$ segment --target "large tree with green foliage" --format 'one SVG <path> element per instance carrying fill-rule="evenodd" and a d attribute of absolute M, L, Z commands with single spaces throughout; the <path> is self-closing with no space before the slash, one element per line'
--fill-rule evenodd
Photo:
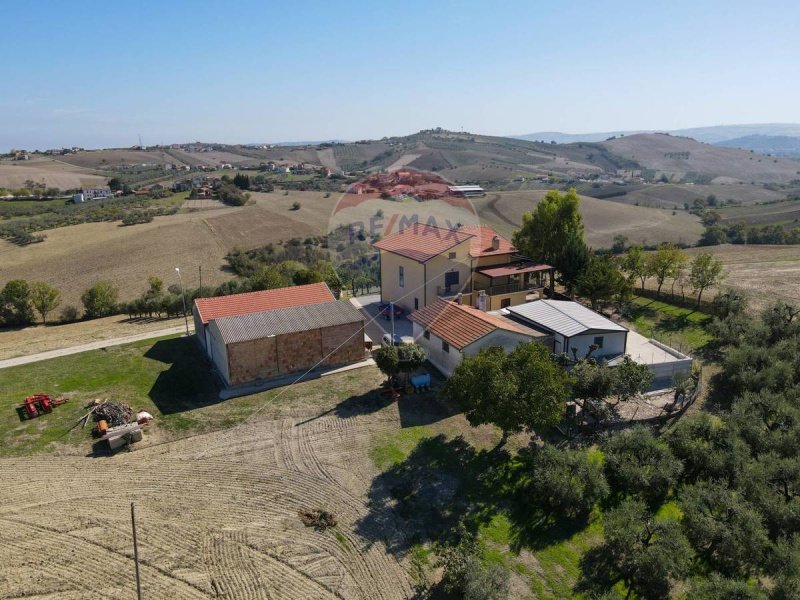
<path fill-rule="evenodd" d="M 32 302 L 30 285 L 24 280 L 19 279 L 8 281 L 0 292 L 0 320 L 3 324 L 10 325 L 26 325 L 32 323 L 34 319 L 34 314 Z"/>
<path fill-rule="evenodd" d="M 599 301 L 608 301 L 612 299 L 623 299 L 629 297 L 631 286 L 630 282 L 620 271 L 613 260 L 607 257 L 592 256 L 587 266 L 578 278 L 576 284 L 576 292 L 590 301 L 592 308 L 596 308 Z"/>
<path fill-rule="evenodd" d="M 680 579 L 687 574 L 691 565 L 692 553 L 691 548 L 677 521 L 655 518 L 643 502 L 630 499 L 624 501 L 616 508 L 609 511 L 603 518 L 605 541 L 603 548 L 615 572 L 629 587 L 645 598 L 669 598 L 671 580 Z"/>
<path fill-rule="evenodd" d="M 95 283 L 92 287 L 84 291 L 81 297 L 81 300 L 84 306 L 86 318 L 95 318 L 107 316 L 114 314 L 117 310 L 118 306 L 118 288 L 111 283 L 106 281 L 100 281 Z"/>
<path fill-rule="evenodd" d="M 604 440 L 602 446 L 605 453 L 605 466 L 608 479 L 616 490 L 639 496 L 651 503 L 661 500 L 675 483 L 682 471 L 682 463 L 673 456 L 668 446 L 662 441 L 656 438 L 650 430 L 640 425 L 631 429 L 607 436 Z"/>
<path fill-rule="evenodd" d="M 51 286 L 45 282 L 37 281 L 32 283 L 30 292 L 31 302 L 37 312 L 41 315 L 43 323 L 47 324 L 47 315 L 49 314 L 59 306 L 61 299 L 59 290 Z"/>
<path fill-rule="evenodd" d="M 560 365 L 553 360 L 545 346 L 535 342 L 521 344 L 508 354 L 500 347 L 483 348 L 477 355 L 464 358 L 444 386 L 443 395 L 461 406 L 468 421 L 474 426 L 490 423 L 499 427 L 503 431 L 502 445 L 510 434 L 524 430 L 530 431 L 557 423 L 562 416 L 569 393 L 569 377 Z"/>
<path fill-rule="evenodd" d="M 657 284 L 657 293 L 660 297 L 662 286 L 667 279 L 676 277 L 688 260 L 687 254 L 681 249 L 672 244 L 662 244 L 654 253 L 647 255 L 646 260 L 648 264 L 647 270 L 655 277 Z"/>
<path fill-rule="evenodd" d="M 647 259 L 645 254 L 641 246 L 631 246 L 628 250 L 621 262 L 622 269 L 630 275 L 639 279 L 641 285 L 641 289 L 644 289 L 647 278 L 652 276 L 651 265 Z"/>
<path fill-rule="evenodd" d="M 691 264 L 690 273 L 690 280 L 693 288 L 698 292 L 697 299 L 697 306 L 700 305 L 702 295 L 705 289 L 718 285 L 724 279 L 725 275 L 722 261 L 709 252 L 703 252 L 696 255 Z"/>
<path fill-rule="evenodd" d="M 584 241 L 584 228 L 581 215 L 579 211 L 580 200 L 576 190 L 570 189 L 565 195 L 555 190 L 550 190 L 538 204 L 533 212 L 524 214 L 521 228 L 513 233 L 513 242 L 520 252 L 540 262 L 552 265 L 559 273 L 563 283 L 568 289 L 572 288 L 588 262 L 589 252 Z"/>

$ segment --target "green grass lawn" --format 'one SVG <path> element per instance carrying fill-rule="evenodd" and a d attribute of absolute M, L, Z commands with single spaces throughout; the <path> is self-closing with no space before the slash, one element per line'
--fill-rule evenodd
<path fill-rule="evenodd" d="M 712 338 L 706 328 L 713 318 L 705 313 L 695 311 L 690 308 L 680 307 L 644 297 L 636 296 L 633 301 L 631 310 L 628 318 L 637 332 L 644 336 L 654 338 L 679 350 L 694 353 L 701 351 Z"/>
<path fill-rule="evenodd" d="M 201 351 L 190 337 L 169 336 L 155 340 L 149 340 L 82 353 L 0 370 L 0 456 L 18 455 L 52 451 L 60 444 L 90 449 L 90 427 L 70 429 L 87 411 L 83 405 L 96 398 L 123 402 L 135 409 L 145 409 L 156 417 L 153 426 L 168 439 L 232 426 L 245 420 L 259 410 L 271 415 L 301 404 L 309 406 L 308 415 L 334 408 L 339 402 L 373 393 L 380 376 L 377 370 L 358 370 L 222 402 L 217 397 L 217 387 Z M 25 397 L 39 391 L 52 395 L 70 394 L 70 400 L 65 404 L 54 408 L 53 412 L 31 420 L 20 420 L 17 407 Z"/>

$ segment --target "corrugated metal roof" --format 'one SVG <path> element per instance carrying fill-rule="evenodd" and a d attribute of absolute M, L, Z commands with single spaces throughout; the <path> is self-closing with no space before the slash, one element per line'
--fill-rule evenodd
<path fill-rule="evenodd" d="M 520 305 L 506 308 L 509 312 L 525 320 L 565 336 L 570 337 L 589 331 L 627 331 L 626 328 L 612 321 L 576 302 L 543 299 Z"/>
<path fill-rule="evenodd" d="M 418 262 L 423 263 L 453 247 L 473 237 L 473 234 L 454 229 L 447 229 L 416 222 L 397 233 L 375 243 L 374 247 L 410 258 Z"/>
<path fill-rule="evenodd" d="M 417 323 L 454 347 L 460 350 L 497 329 L 501 329 L 523 335 L 529 334 L 511 323 L 474 308 L 439 298 L 437 301 L 425 307 L 410 314 L 409 319 Z"/>
<path fill-rule="evenodd" d="M 349 302 L 337 301 L 328 303 L 293 307 L 216 319 L 212 323 L 218 327 L 223 340 L 227 344 L 248 341 L 267 337 L 365 321 L 363 314 Z"/>
<path fill-rule="evenodd" d="M 311 284 L 209 298 L 199 298 L 195 300 L 195 306 L 204 325 L 213 319 L 279 309 L 295 306 L 332 302 L 336 300 L 325 282 Z"/>

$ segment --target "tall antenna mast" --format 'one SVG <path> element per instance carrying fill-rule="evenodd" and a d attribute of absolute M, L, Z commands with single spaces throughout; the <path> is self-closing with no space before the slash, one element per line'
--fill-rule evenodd
<path fill-rule="evenodd" d="M 142 148 L 143 148 L 141 134 L 139 134 L 138 137 L 139 143 L 139 147 Z"/>

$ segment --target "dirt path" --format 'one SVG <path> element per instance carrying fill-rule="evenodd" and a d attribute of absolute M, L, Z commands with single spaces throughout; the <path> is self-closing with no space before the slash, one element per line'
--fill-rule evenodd
<path fill-rule="evenodd" d="M 367 455 L 373 435 L 401 427 L 396 402 L 370 413 L 308 415 L 258 421 L 236 428 L 102 458 L 44 456 L 0 459 L 0 597 L 130 598 L 135 590 L 128 504 L 135 500 L 143 588 L 147 598 L 329 598 L 395 600 L 413 596 L 411 581 L 396 555 L 388 552 L 385 541 L 399 532 L 363 529 L 364 518 L 369 512 L 366 494 L 375 471 Z M 302 526 L 297 511 L 318 508 L 333 511 L 340 523 L 334 531 L 319 532 Z"/>

